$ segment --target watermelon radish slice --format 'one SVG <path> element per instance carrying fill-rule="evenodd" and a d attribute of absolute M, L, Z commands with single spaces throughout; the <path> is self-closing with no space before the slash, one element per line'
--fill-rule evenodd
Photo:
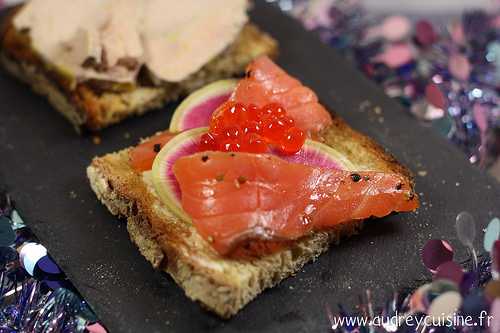
<path fill-rule="evenodd" d="M 207 85 L 191 94 L 178 106 L 173 115 L 170 125 L 169 131 L 173 133 L 180 132 L 194 128 L 208 126 L 211 115 L 221 104 L 227 101 L 235 88 L 238 81 L 231 79 L 226 80 L 220 80 Z"/>
<path fill-rule="evenodd" d="M 181 194 L 179 185 L 173 173 L 173 166 L 176 160 L 181 157 L 193 154 L 199 152 L 199 144 L 201 136 L 209 130 L 205 127 L 188 130 L 177 135 L 166 144 L 157 155 L 153 163 L 152 174 L 153 184 L 157 193 L 162 201 L 178 216 L 185 221 L 190 221 L 189 217 L 183 210 L 180 203 Z"/>
<path fill-rule="evenodd" d="M 166 144 L 158 154 L 154 161 L 152 171 L 152 178 L 155 189 L 160 198 L 167 206 L 172 211 L 179 217 L 187 222 L 191 221 L 189 217 L 182 208 L 181 203 L 181 194 L 179 185 L 173 173 L 173 165 L 179 158 L 197 153 L 201 136 L 208 131 L 208 128 L 203 127 L 189 130 L 177 135 Z M 355 170 L 354 165 L 344 156 L 334 149 L 322 143 L 308 139 L 301 150 L 294 155 L 276 155 L 292 163 L 299 163 L 314 166 L 347 170 Z"/>
<path fill-rule="evenodd" d="M 346 170 L 354 170 L 356 169 L 352 163 L 342 154 L 331 147 L 314 140 L 307 139 L 304 144 L 304 145 L 300 151 L 293 155 L 285 155 L 275 154 L 288 162 L 327 168 L 332 168 Z"/>

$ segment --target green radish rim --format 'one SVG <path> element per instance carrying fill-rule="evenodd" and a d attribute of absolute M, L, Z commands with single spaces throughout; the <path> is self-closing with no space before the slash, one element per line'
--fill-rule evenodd
<path fill-rule="evenodd" d="M 168 208 L 172 211 L 184 221 L 191 222 L 190 218 L 181 206 L 179 194 L 180 194 L 179 186 L 173 175 L 172 169 L 173 165 L 178 158 L 198 152 L 198 145 L 201 135 L 207 132 L 209 128 L 203 127 L 186 131 L 176 136 L 172 139 L 163 147 L 154 160 L 152 170 L 153 185 L 162 202 L 166 204 Z"/>
<path fill-rule="evenodd" d="M 231 79 L 216 81 L 201 88 L 190 94 L 175 110 L 170 123 L 169 132 L 176 133 L 187 130 L 204 126 L 208 126 L 210 118 L 215 109 L 229 99 L 239 80 Z"/>

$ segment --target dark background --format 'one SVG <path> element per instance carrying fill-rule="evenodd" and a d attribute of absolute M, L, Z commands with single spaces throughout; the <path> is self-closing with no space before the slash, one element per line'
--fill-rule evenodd
<path fill-rule="evenodd" d="M 280 41 L 281 54 L 278 63 L 316 91 L 324 104 L 342 116 L 355 128 L 371 136 L 415 172 L 424 171 L 426 176 L 417 176 L 417 192 L 421 193 L 422 206 L 417 213 L 400 215 L 368 222 L 362 233 L 335 246 L 315 263 L 309 264 L 294 277 L 265 292 L 229 321 L 220 320 L 186 298 L 170 277 L 153 270 L 130 242 L 123 221 L 118 221 L 96 200 L 84 173 L 93 156 L 124 148 L 157 131 L 167 128 L 174 105 L 140 118 L 128 120 L 101 133 L 102 144 L 94 145 L 90 136 L 78 137 L 70 125 L 50 107 L 46 101 L 0 71 L 0 184 L 6 186 L 16 200 L 19 211 L 111 332 L 143 332 L 212 330 L 221 332 L 244 331 L 325 331 L 329 328 L 324 304 L 354 306 L 367 288 L 371 289 L 378 304 L 398 289 L 415 285 L 415 281 L 429 276 L 420 262 L 420 250 L 427 240 L 433 238 L 446 238 L 459 248 L 454 231 L 455 215 L 464 209 L 474 214 L 480 231 L 492 217 L 500 215 L 500 189 L 496 181 L 471 166 L 460 152 L 431 130 L 417 124 L 408 113 L 337 55 L 335 51 L 323 45 L 312 35 L 304 31 L 298 23 L 259 1 L 252 13 L 253 20 Z M 455 257 L 465 259 L 465 251 L 459 250 Z M 479 249 L 482 236 L 476 241 Z"/>

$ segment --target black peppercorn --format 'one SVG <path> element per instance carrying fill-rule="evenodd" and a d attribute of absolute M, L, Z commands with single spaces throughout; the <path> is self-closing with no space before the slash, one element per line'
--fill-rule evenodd
<path fill-rule="evenodd" d="M 352 176 L 351 177 L 352 181 L 357 182 L 361 180 L 362 178 L 359 174 L 355 173 L 354 173 L 350 175 Z"/>

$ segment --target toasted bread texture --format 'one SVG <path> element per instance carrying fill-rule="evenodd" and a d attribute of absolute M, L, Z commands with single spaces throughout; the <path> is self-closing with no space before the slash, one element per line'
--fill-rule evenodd
<path fill-rule="evenodd" d="M 228 48 L 198 71 L 181 82 L 177 83 L 154 83 L 145 69 L 139 76 L 139 80 L 134 84 L 116 84 L 109 82 L 92 80 L 78 83 L 59 72 L 43 61 L 31 47 L 29 36 L 24 32 L 16 30 L 8 18 L 1 36 L 0 62 L 7 71 L 20 80 L 30 85 L 34 91 L 47 97 L 52 106 L 71 122 L 79 132 L 83 129 L 95 131 L 116 123 L 132 115 L 139 115 L 151 110 L 156 109 L 187 94 L 208 83 L 221 79 L 243 74 L 246 66 L 255 58 L 261 55 L 275 56 L 277 52 L 277 43 L 274 39 L 251 23 L 244 26 L 237 38 Z"/>
<path fill-rule="evenodd" d="M 222 317 L 227 318 L 233 315 L 265 289 L 275 285 L 285 278 L 295 273 L 306 263 L 315 259 L 328 248 L 331 243 L 337 241 L 342 237 L 355 234 L 362 224 L 361 220 L 342 224 L 327 232 L 316 232 L 297 241 L 289 243 L 275 251 L 262 255 L 249 254 L 235 258 L 225 258 L 218 255 L 206 241 L 202 239 L 193 226 L 180 220 L 162 204 L 150 183 L 148 173 L 141 174 L 133 170 L 129 161 L 129 148 L 118 152 L 95 158 L 87 169 L 87 173 L 91 186 L 98 198 L 112 214 L 127 218 L 127 227 L 131 238 L 142 254 L 155 268 L 168 272 L 184 290 L 186 295 Z M 334 117 L 334 124 L 320 134 L 323 141 L 343 154 L 355 165 L 357 170 L 372 170 L 402 174 L 413 187 L 413 181 L 409 171 L 369 138 L 353 130 L 338 117 Z"/>

